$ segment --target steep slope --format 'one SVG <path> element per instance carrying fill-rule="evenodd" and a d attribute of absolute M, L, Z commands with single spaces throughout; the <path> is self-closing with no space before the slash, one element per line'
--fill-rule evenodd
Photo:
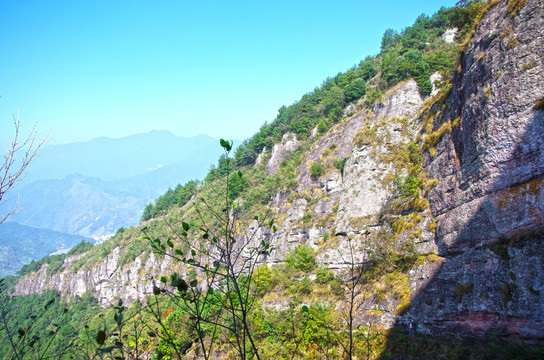
<path fill-rule="evenodd" d="M 273 234 L 262 232 L 255 242 L 269 238 L 275 249 L 265 260 L 270 264 L 284 263 L 290 251 L 303 244 L 315 249 L 318 264 L 340 272 L 347 266 L 350 244 L 357 244 L 357 258 L 368 257 L 365 289 L 358 296 L 357 324 L 371 322 L 387 328 L 414 320 L 419 331 L 438 336 L 481 337 L 493 334 L 536 342 L 544 339 L 543 311 L 544 268 L 542 251 L 543 197 L 542 191 L 543 157 L 543 48 L 541 32 L 544 16 L 540 0 L 530 0 L 517 11 L 506 2 L 494 3 L 482 19 L 462 55 L 461 66 L 450 84 L 435 83 L 434 96 L 422 95 L 422 81 L 409 79 L 400 82 L 373 101 L 367 101 L 371 93 L 345 111 L 345 117 L 321 132 L 319 126 L 296 133 L 297 126 L 269 127 L 262 133 L 280 128 L 285 131 L 254 142 L 260 145 L 271 139 L 282 139 L 267 150 L 257 147 L 241 154 L 243 161 L 258 161 L 243 170 L 250 175 L 248 188 L 236 201 L 242 218 L 255 209 L 263 210 L 264 204 L 275 214 L 278 231 Z M 86 254 L 66 259 L 63 272 L 47 276 L 45 268 L 21 279 L 15 288 L 16 294 L 27 294 L 54 287 L 67 296 L 90 291 L 104 305 L 111 304 L 118 297 L 128 302 L 148 296 L 160 277 L 175 271 L 182 276 L 189 274 L 188 266 L 151 254 L 139 228 L 131 228 Z M 169 215 L 145 223 L 151 236 L 166 238 L 180 226 L 180 220 L 198 221 L 190 202 L 185 208 L 173 208 Z M 279 285 L 261 298 L 264 308 L 286 309 L 295 295 Z M 302 296 L 304 302 L 321 301 L 341 312 L 346 306 L 329 286 Z M 208 196 L 219 182 L 204 183 L 198 196 Z M 383 73 L 375 75 L 368 83 L 385 81 Z M 318 274 L 304 274 L 300 282 Z M 275 192 L 270 194 L 263 190 L 266 185 Z"/>

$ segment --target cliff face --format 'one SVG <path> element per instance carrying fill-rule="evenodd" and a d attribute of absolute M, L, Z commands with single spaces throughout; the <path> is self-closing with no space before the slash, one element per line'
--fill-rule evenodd
<path fill-rule="evenodd" d="M 435 334 L 455 334 L 461 336 L 482 336 L 490 334 L 536 340 L 544 340 L 544 246 L 544 112 L 534 107 L 543 98 L 544 54 L 544 10 L 539 0 L 530 0 L 518 14 L 509 15 L 504 2 L 495 6 L 484 16 L 462 58 L 460 70 L 454 77 L 451 91 L 425 99 L 419 93 L 415 80 L 406 81 L 391 89 L 371 110 L 363 110 L 333 126 L 329 132 L 316 139 L 305 153 L 298 169 L 296 192 L 276 194 L 269 206 L 278 213 L 278 231 L 271 237 L 275 250 L 266 260 L 271 264 L 284 261 L 286 252 L 302 242 L 316 249 L 318 262 L 331 268 L 340 268 L 345 265 L 341 254 L 346 251 L 348 239 L 372 240 L 370 248 L 386 247 L 386 239 L 395 238 L 390 246 L 398 250 L 411 243 L 420 254 L 433 254 L 415 265 L 405 278 L 406 296 L 367 297 L 360 309 L 377 309 L 371 314 L 361 310 L 358 321 L 370 320 L 388 326 L 414 319 L 420 331 Z M 20 280 L 15 293 L 27 294 L 49 288 L 76 295 L 91 290 L 102 304 L 111 304 L 118 296 L 127 301 L 143 298 L 152 291 L 153 282 L 162 274 L 174 271 L 183 274 L 185 270 L 168 261 L 148 254 L 120 267 L 119 258 L 124 249 L 116 248 L 95 268 L 46 276 L 45 268 Z M 413 216 L 406 214 L 399 193 L 399 181 L 415 170 L 410 158 L 415 145 L 424 150 L 419 177 L 424 184 Z M 272 151 L 265 170 L 270 174 L 278 171 L 280 161 L 303 143 L 291 135 L 287 135 Z M 323 163 L 324 173 L 312 178 L 309 170 L 313 162 Z M 334 164 L 345 161 L 342 173 Z"/>
<path fill-rule="evenodd" d="M 407 316 L 418 319 L 422 328 L 433 333 L 448 332 L 479 336 L 491 333 L 529 339 L 544 339 L 544 300 L 542 292 L 544 288 L 544 180 L 544 111 L 534 109 L 535 104 L 544 97 L 543 77 L 544 39 L 544 10 L 540 1 L 529 1 L 517 16 L 508 14 L 505 1 L 494 7 L 482 20 L 462 59 L 462 70 L 454 80 L 454 87 L 446 105 L 447 112 L 434 121 L 437 129 L 448 119 L 460 118 L 459 125 L 446 134 L 437 145 L 435 157 L 429 157 L 426 167 L 431 176 L 438 179 L 438 185 L 428 194 L 433 215 L 437 218 L 436 241 L 439 254 L 447 258 L 436 267 L 432 280 L 418 291 Z"/>

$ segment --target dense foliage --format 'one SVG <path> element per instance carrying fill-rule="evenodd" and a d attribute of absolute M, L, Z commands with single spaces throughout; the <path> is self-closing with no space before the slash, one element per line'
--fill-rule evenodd
<path fill-rule="evenodd" d="M 156 217 L 165 213 L 174 206 L 183 206 L 196 194 L 199 181 L 197 180 L 192 180 L 183 185 L 178 184 L 174 190 L 170 189 L 164 194 L 158 198 L 152 203 L 148 204 L 144 209 L 141 219 L 142 222 Z"/>

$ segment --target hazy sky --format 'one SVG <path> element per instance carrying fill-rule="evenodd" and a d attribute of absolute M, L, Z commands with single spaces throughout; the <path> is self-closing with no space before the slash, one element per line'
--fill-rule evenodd
<path fill-rule="evenodd" d="M 169 130 L 180 136 L 191 136 L 203 133 L 216 137 L 245 139 L 255 133 L 264 122 L 273 120 L 281 106 L 291 104 L 320 84 L 325 78 L 347 70 L 365 57 L 378 53 L 382 34 L 388 28 L 400 30 L 412 24 L 420 13 L 431 15 L 442 6 L 453 6 L 455 1 L 418 0 L 414 1 L 321 0 L 301 1 L 292 0 L 258 1 L 201 0 L 95 1 L 51 1 L 0 0 L 0 143 L 3 147 L 13 128 L 11 115 L 19 109 L 24 132 L 36 122 L 41 135 L 51 128 L 50 144 L 86 141 L 98 136 L 121 137 L 154 129 Z"/>

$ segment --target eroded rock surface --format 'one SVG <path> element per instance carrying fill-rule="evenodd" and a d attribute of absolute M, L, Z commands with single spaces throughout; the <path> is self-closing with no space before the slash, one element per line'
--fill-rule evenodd
<path fill-rule="evenodd" d="M 544 227 L 544 111 L 534 109 L 534 104 L 544 97 L 543 77 L 544 37 L 538 36 L 544 27 L 544 10 L 539 1 L 530 0 L 517 16 L 512 18 L 505 9 L 506 1 L 497 5 L 483 18 L 462 59 L 462 71 L 454 80 L 454 87 L 446 108 L 450 110 L 436 121 L 435 128 L 450 119 L 460 118 L 459 124 L 438 143 L 435 156 L 430 158 L 426 167 L 431 175 L 440 180 L 429 196 L 432 213 L 437 219 L 436 240 L 440 254 L 447 257 L 435 278 L 417 292 L 408 316 L 420 320 L 422 330 L 432 333 L 449 333 L 481 336 L 494 332 L 500 336 L 527 339 L 544 339 L 543 289 L 544 257 L 542 251 Z"/>

